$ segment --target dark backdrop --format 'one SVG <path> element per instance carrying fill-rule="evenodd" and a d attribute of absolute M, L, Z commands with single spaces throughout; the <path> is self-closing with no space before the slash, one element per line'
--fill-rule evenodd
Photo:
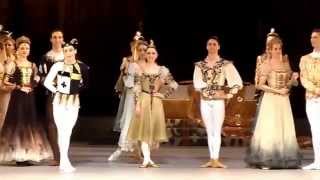
<path fill-rule="evenodd" d="M 32 37 L 32 60 L 38 62 L 40 58 L 49 48 L 49 37 L 51 29 L 60 28 L 64 30 L 66 40 L 76 37 L 80 40 L 79 57 L 91 67 L 91 80 L 90 89 L 83 94 L 81 113 L 87 115 L 114 115 L 119 101 L 113 92 L 113 87 L 118 75 L 118 70 L 122 57 L 129 54 L 129 42 L 137 29 L 142 29 L 146 37 L 154 39 L 160 52 L 159 63 L 168 66 L 177 80 L 191 80 L 193 71 L 193 63 L 205 57 L 206 53 L 205 48 L 206 38 L 210 35 L 218 35 L 221 40 L 222 49 L 221 54 L 226 58 L 234 61 L 242 76 L 245 81 L 253 82 L 256 56 L 263 51 L 266 35 L 273 26 L 284 40 L 285 50 L 291 60 L 292 68 L 297 71 L 300 56 L 311 51 L 309 40 L 312 28 L 320 26 L 320 16 L 319 11 L 320 1 L 314 0 L 295 1 L 287 0 L 278 1 L 274 0 L 262 0 L 254 2 L 244 1 L 233 1 L 229 0 L 219 1 L 213 0 L 209 2 L 201 1 L 175 1 L 112 0 L 92 0 L 88 1 L 70 0 L 45 0 L 41 1 L 27 0 L 0 0 L 0 22 L 13 32 L 15 37 L 25 35 Z M 293 89 L 292 97 L 292 105 L 295 117 L 305 117 L 304 106 L 304 90 L 300 87 Z"/>

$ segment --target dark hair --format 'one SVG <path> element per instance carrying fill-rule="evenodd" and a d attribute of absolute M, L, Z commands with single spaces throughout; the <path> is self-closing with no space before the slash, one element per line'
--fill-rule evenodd
<path fill-rule="evenodd" d="M 312 30 L 312 33 L 319 33 L 320 35 L 320 28 L 316 28 Z"/>
<path fill-rule="evenodd" d="M 60 29 L 55 29 L 51 31 L 50 36 L 51 38 L 52 36 L 55 32 L 61 32 L 63 35 L 63 31 Z"/>
<path fill-rule="evenodd" d="M 63 48 L 69 46 L 73 46 L 74 49 L 78 49 L 78 45 L 79 43 L 77 39 L 75 38 L 71 39 L 70 42 L 66 43 L 65 42 L 62 46 Z"/>
<path fill-rule="evenodd" d="M 220 41 L 218 36 L 210 36 L 207 41 L 208 42 L 210 40 L 214 40 L 218 42 L 219 45 L 220 43 Z"/>

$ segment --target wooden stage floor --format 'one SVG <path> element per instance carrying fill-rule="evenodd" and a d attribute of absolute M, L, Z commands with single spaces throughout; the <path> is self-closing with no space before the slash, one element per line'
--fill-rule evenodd
<path fill-rule="evenodd" d="M 19 179 L 26 180 L 113 180 L 155 180 L 162 179 L 167 180 L 171 179 L 178 180 L 202 180 L 206 179 L 215 180 L 288 180 L 320 180 L 320 171 L 286 170 L 269 170 L 251 169 L 247 168 L 243 160 L 246 148 L 240 147 L 224 147 L 221 151 L 222 160 L 229 167 L 226 169 L 203 169 L 198 166 L 208 159 L 208 151 L 205 146 L 197 147 L 163 146 L 158 150 L 153 153 L 153 160 L 162 166 L 158 169 L 142 169 L 138 168 L 139 164 L 128 154 L 124 154 L 118 161 L 112 162 L 107 162 L 107 157 L 115 150 L 115 146 L 96 145 L 94 146 L 83 144 L 73 144 L 71 150 L 71 158 L 74 165 L 77 169 L 74 173 L 60 173 L 57 167 L 41 166 L 40 165 L 27 167 L 4 166 L 0 166 L 0 180 L 15 180 Z M 303 150 L 304 159 L 303 164 L 309 164 L 313 157 L 312 149 Z"/>

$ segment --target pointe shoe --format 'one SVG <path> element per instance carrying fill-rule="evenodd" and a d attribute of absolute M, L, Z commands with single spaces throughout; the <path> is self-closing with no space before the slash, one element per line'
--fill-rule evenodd
<path fill-rule="evenodd" d="M 270 170 L 270 167 L 264 166 L 260 167 L 262 170 Z"/>
<path fill-rule="evenodd" d="M 121 153 L 117 151 L 113 153 L 109 156 L 108 161 L 114 161 L 118 159 Z"/>
<path fill-rule="evenodd" d="M 214 160 L 210 161 L 212 162 L 212 167 L 215 168 L 227 168 L 227 166 L 223 164 L 218 160 Z"/>
<path fill-rule="evenodd" d="M 158 164 L 153 163 L 149 163 L 148 166 L 154 168 L 160 168 L 160 165 Z"/>
<path fill-rule="evenodd" d="M 212 160 L 211 160 L 206 163 L 200 166 L 202 168 L 212 168 Z"/>
<path fill-rule="evenodd" d="M 305 166 L 301 169 L 305 170 L 320 170 L 320 165 L 315 163 L 312 163 L 312 164 Z"/>
<path fill-rule="evenodd" d="M 149 166 L 150 168 L 149 163 L 143 163 L 143 164 L 138 167 L 141 168 L 149 168 Z"/>

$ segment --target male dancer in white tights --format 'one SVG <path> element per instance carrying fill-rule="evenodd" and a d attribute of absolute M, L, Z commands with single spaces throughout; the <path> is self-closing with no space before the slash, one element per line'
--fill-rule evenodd
<path fill-rule="evenodd" d="M 58 133 L 58 143 L 60 154 L 60 170 L 64 172 L 71 172 L 75 170 L 75 169 L 71 164 L 68 156 L 68 152 L 70 143 L 70 139 L 72 132 L 74 126 L 77 120 L 80 104 L 79 94 L 81 90 L 87 86 L 88 82 L 88 66 L 81 62 L 76 60 L 75 56 L 77 51 L 76 48 L 77 40 L 73 40 L 69 43 L 65 44 L 63 48 L 64 56 L 64 61 L 55 63 L 51 68 L 45 80 L 44 84 L 54 95 L 53 102 L 53 111 L 54 121 L 57 127 Z"/>
<path fill-rule="evenodd" d="M 311 36 L 311 43 L 313 48 L 313 52 L 301 57 L 300 64 L 300 74 L 301 82 L 303 86 L 306 90 L 306 110 L 308 119 L 311 127 L 313 148 L 314 152 L 314 162 L 307 166 L 303 167 L 304 170 L 320 170 L 320 29 L 313 29 Z"/>
<path fill-rule="evenodd" d="M 194 75 L 193 79 L 195 90 L 200 91 L 201 97 L 201 104 L 200 102 L 201 115 L 205 125 L 207 133 L 209 151 L 210 153 L 210 161 L 200 167 L 210 168 L 227 168 L 219 160 L 219 155 L 221 143 L 221 132 L 223 123 L 225 116 L 225 99 L 229 99 L 233 97 L 242 87 L 242 81 L 240 76 L 233 64 L 229 61 L 225 60 L 219 56 L 219 52 L 220 46 L 218 38 L 214 36 L 209 38 L 207 42 L 207 46 L 208 56 L 202 61 L 197 62 L 195 65 Z M 225 92 L 225 81 L 227 81 L 228 88 L 230 88 L 229 92 Z"/>

